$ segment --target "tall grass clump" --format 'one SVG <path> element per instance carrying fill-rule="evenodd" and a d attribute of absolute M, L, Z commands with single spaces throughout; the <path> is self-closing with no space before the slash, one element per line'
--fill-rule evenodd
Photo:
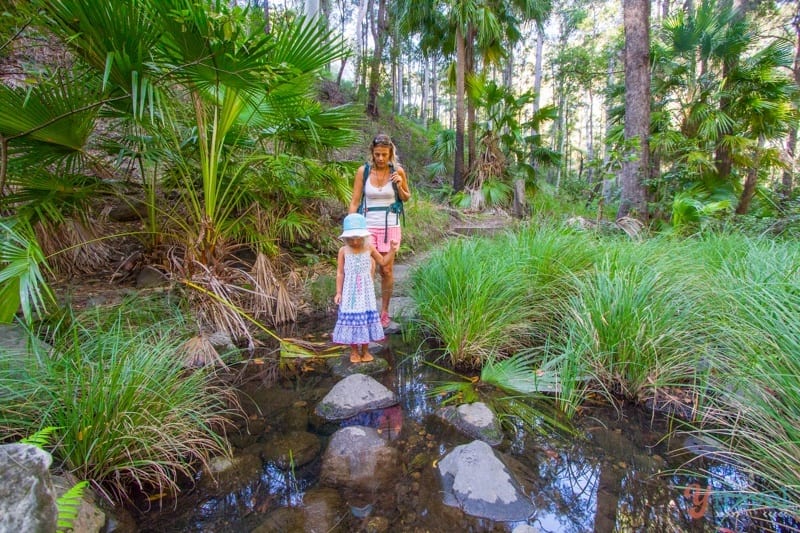
<path fill-rule="evenodd" d="M 439 339 L 452 366 L 464 368 L 479 367 L 492 352 L 510 353 L 528 343 L 531 335 L 530 307 L 527 302 L 527 292 L 519 289 L 522 284 L 521 275 L 516 263 L 508 260 L 509 250 L 485 239 L 465 239 L 448 242 L 428 260 L 411 273 L 411 294 L 417 305 L 418 317 L 415 322 L 418 327 Z"/>
<path fill-rule="evenodd" d="M 515 233 L 508 233 L 501 237 L 502 246 L 513 251 L 513 255 L 509 254 L 508 259 L 513 259 L 518 263 L 524 284 L 523 288 L 531 292 L 532 299 L 531 304 L 535 307 L 539 324 L 549 330 L 549 322 L 556 324 L 561 322 L 561 317 L 553 314 L 553 304 L 569 295 L 572 291 L 570 284 L 572 275 L 592 268 L 601 250 L 598 246 L 599 242 L 594 239 L 551 224 L 536 227 L 526 227 Z"/>
<path fill-rule="evenodd" d="M 713 294 L 717 345 L 716 364 L 720 371 L 713 373 L 701 424 L 694 425 L 694 430 L 706 439 L 718 443 L 716 453 L 738 465 L 754 482 L 744 489 L 731 487 L 731 492 L 738 492 L 747 513 L 756 520 L 772 520 L 761 513 L 765 509 L 773 509 L 793 517 L 800 524 L 800 389 L 797 384 L 800 373 L 800 336 L 797 329 L 800 322 L 800 252 L 796 244 L 738 238 L 734 242 L 726 238 L 709 249 L 714 255 L 727 250 L 726 261 L 710 262 L 709 297 Z"/>
<path fill-rule="evenodd" d="M 646 265 L 619 265 L 609 258 L 598 264 L 595 270 L 575 278 L 576 293 L 566 301 L 568 312 L 564 327 L 564 348 L 580 348 L 579 352 L 569 353 L 568 358 L 583 360 L 596 381 L 615 395 L 638 401 L 654 396 L 658 389 L 667 385 L 691 384 L 698 367 L 699 355 L 703 352 L 697 347 L 703 340 L 690 295 L 656 270 Z"/>
<path fill-rule="evenodd" d="M 229 453 L 228 445 L 220 433 L 234 413 L 234 397 L 228 388 L 218 383 L 211 371 L 203 369 L 187 372 L 178 349 L 184 339 L 173 334 L 176 324 L 170 320 L 136 330 L 128 327 L 123 309 L 119 309 L 114 321 L 102 329 L 88 328 L 77 319 L 54 333 L 52 351 L 37 346 L 31 355 L 0 352 L 0 429 L 11 438 L 27 435 L 46 427 L 57 427 L 53 455 L 60 466 L 80 479 L 87 480 L 111 502 L 128 498 L 132 489 L 160 492 L 177 491 L 179 477 L 191 477 L 196 468 L 215 455 Z"/>

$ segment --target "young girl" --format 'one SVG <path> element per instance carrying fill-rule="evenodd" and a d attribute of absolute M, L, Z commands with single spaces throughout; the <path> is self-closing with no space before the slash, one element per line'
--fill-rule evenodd
<path fill-rule="evenodd" d="M 339 237 L 346 243 L 338 251 L 335 304 L 339 305 L 338 319 L 332 335 L 333 342 L 350 345 L 350 362 L 355 363 L 372 361 L 373 357 L 368 350 L 369 341 L 383 340 L 384 334 L 377 309 L 373 276 L 374 269 L 373 260 L 382 266 L 392 261 L 399 246 L 399 241 L 391 240 L 389 252 L 384 256 L 367 240 L 370 235 L 365 217 L 355 213 L 344 218 L 343 232 Z"/>

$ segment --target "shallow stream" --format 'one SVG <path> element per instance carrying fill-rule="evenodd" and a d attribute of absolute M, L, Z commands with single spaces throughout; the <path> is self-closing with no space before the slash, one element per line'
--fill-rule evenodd
<path fill-rule="evenodd" d="M 458 445 L 468 443 L 471 439 L 444 425 L 434 414 L 442 400 L 428 393 L 438 382 L 455 380 L 424 363 L 419 341 L 404 341 L 400 335 L 391 335 L 379 355 L 389 362 L 389 371 L 375 377 L 398 395 L 400 408 L 363 416 L 343 424 L 378 425 L 400 453 L 402 466 L 391 489 L 377 494 L 353 494 L 319 487 L 321 456 L 332 433 L 343 425 L 323 421 L 313 414 L 314 408 L 338 379 L 325 364 L 298 361 L 282 372 L 277 383 L 268 387 L 253 366 L 251 377 L 242 388 L 251 413 L 248 426 L 231 440 L 241 450 L 277 437 L 311 433 L 316 436 L 309 457 L 296 457 L 303 465 L 270 460 L 243 468 L 221 493 L 203 480 L 159 511 L 159 501 L 137 519 L 140 530 L 150 532 L 382 531 L 403 532 L 510 531 L 521 523 L 500 523 L 467 516 L 457 509 L 443 505 L 436 462 Z M 522 481 L 537 509 L 526 523 L 541 532 L 682 531 L 748 531 L 747 525 L 728 516 L 736 504 L 715 492 L 723 483 L 739 483 L 737 471 L 724 465 L 706 465 L 711 474 L 702 478 L 665 474 L 687 459 L 674 452 L 685 444 L 666 440 L 668 420 L 635 407 L 613 408 L 587 406 L 574 420 L 574 434 L 557 431 L 542 423 L 540 432 L 528 432 L 508 419 L 505 441 L 498 447 Z M 319 507 L 327 517 L 314 525 L 309 494 L 313 494 L 314 513 Z M 331 324 L 318 324 L 318 332 L 330 331 Z"/>

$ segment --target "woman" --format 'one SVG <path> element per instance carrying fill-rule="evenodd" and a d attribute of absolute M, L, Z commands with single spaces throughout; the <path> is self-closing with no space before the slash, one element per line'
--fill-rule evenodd
<path fill-rule="evenodd" d="M 399 214 L 388 209 L 396 200 L 407 201 L 411 197 L 405 170 L 397 164 L 395 147 L 388 135 L 380 134 L 372 140 L 370 163 L 361 166 L 356 173 L 349 213 L 356 213 L 362 205 L 371 237 L 371 242 L 384 258 L 389 254 L 392 241 L 401 242 L 401 234 Z M 390 324 L 389 305 L 393 289 L 393 265 L 394 261 L 393 257 L 380 268 L 381 278 L 381 304 L 380 315 L 381 325 L 385 328 Z"/>

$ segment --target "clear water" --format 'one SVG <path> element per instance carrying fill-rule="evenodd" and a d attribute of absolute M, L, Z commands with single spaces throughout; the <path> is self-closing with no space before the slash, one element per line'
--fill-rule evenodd
<path fill-rule="evenodd" d="M 540 432 L 525 432 L 520 424 L 508 424 L 507 439 L 498 449 L 509 458 L 538 510 L 527 522 L 543 533 L 566 532 L 654 532 L 687 531 L 699 532 L 758 531 L 751 523 L 735 518 L 736 502 L 718 493 L 725 484 L 748 483 L 734 468 L 726 465 L 706 465 L 710 473 L 703 477 L 668 474 L 686 458 L 674 454 L 683 443 L 666 440 L 668 421 L 636 408 L 627 407 L 616 410 L 603 406 L 586 407 L 574 422 L 574 434 L 559 433 L 542 424 Z M 433 414 L 442 401 L 428 393 L 438 382 L 456 379 L 422 363 L 419 342 L 405 342 L 395 334 L 380 355 L 390 362 L 390 371 L 376 378 L 398 394 L 401 410 L 369 414 L 343 423 L 381 425 L 401 454 L 404 466 L 391 493 L 366 495 L 341 494 L 343 506 L 333 531 L 394 531 L 403 532 L 510 531 L 519 523 L 498 523 L 466 516 L 455 508 L 443 506 L 435 462 L 457 446 L 472 440 L 443 425 Z M 295 528 L 288 516 L 303 509 L 306 492 L 319 487 L 320 456 L 305 466 L 286 470 L 271 462 L 241 481 L 238 489 L 220 494 L 197 488 L 189 489 L 176 501 L 137 516 L 140 531 L 167 532 L 204 531 L 283 531 Z M 249 394 L 264 394 L 262 405 L 267 434 L 281 434 L 297 427 L 299 411 L 309 413 L 337 379 L 322 364 L 307 365 L 284 372 L 278 383 L 267 388 L 256 380 L 248 383 Z M 343 424 L 320 423 L 311 416 L 305 429 L 318 435 L 323 451 L 331 434 Z M 305 531 L 316 530 L 306 522 Z"/>

